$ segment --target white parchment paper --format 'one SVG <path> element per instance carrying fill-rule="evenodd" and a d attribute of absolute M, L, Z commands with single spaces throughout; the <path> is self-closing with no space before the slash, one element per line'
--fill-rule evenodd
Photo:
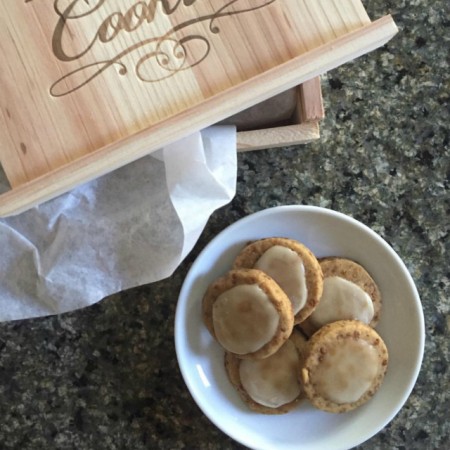
<path fill-rule="evenodd" d="M 66 312 L 90 305 L 115 292 L 160 280 L 171 275 L 195 244 L 212 212 L 231 201 L 235 194 L 236 176 L 236 132 L 233 126 L 216 126 L 191 135 L 150 155 L 17 216 L 0 219 L 0 321 L 28 318 Z M 0 174 L 0 188 L 6 184 L 4 174 Z"/>

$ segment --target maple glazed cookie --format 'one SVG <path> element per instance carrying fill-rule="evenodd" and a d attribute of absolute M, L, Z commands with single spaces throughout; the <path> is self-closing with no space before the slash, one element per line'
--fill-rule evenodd
<path fill-rule="evenodd" d="M 231 383 L 237 391 L 244 402 L 251 409 L 256 412 L 266 414 L 282 414 L 291 411 L 301 400 L 305 398 L 300 377 L 301 369 L 305 352 L 306 339 L 295 329 L 290 337 L 277 352 L 266 358 L 257 360 L 251 359 L 240 359 L 229 353 L 225 352 L 225 366 L 228 377 Z"/>
<path fill-rule="evenodd" d="M 381 309 L 381 296 L 377 284 L 365 269 L 359 264 L 349 259 L 336 257 L 329 257 L 318 260 L 324 276 L 322 296 L 318 306 L 301 326 L 302 330 L 308 335 L 312 334 L 325 324 L 340 320 L 359 320 L 373 327 L 378 323 Z"/>
<path fill-rule="evenodd" d="M 224 349 L 232 353 L 239 358 L 265 358 L 277 351 L 293 332 L 294 320 L 290 300 L 274 280 L 261 271 L 253 269 L 244 269 L 240 270 L 232 270 L 222 277 L 213 282 L 208 288 L 203 298 L 202 304 L 203 320 L 210 333 Z"/>
<path fill-rule="evenodd" d="M 274 279 L 286 293 L 291 301 L 294 314 L 294 320 L 296 324 L 303 322 L 312 312 L 317 305 L 322 294 L 323 282 L 322 271 L 318 261 L 312 252 L 305 246 L 296 240 L 284 238 L 266 238 L 251 243 L 242 250 L 235 260 L 234 269 L 245 268 L 255 268 L 264 272 Z"/>
<path fill-rule="evenodd" d="M 387 370 L 388 358 L 388 352 L 382 339 L 373 328 L 359 321 L 350 320 L 333 322 L 323 327 L 313 335 L 309 341 L 307 353 L 302 371 L 303 386 L 307 397 L 315 407 L 325 411 L 336 413 L 346 412 L 354 409 L 365 403 L 373 396 L 380 386 Z"/>

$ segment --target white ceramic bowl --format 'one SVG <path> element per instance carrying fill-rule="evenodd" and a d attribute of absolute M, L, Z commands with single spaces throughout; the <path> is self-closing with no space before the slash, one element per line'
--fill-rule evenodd
<path fill-rule="evenodd" d="M 369 228 L 352 218 L 328 209 L 306 206 L 282 206 L 261 211 L 240 220 L 223 231 L 206 246 L 193 265 L 186 278 L 180 293 L 175 322 L 175 339 L 178 362 L 185 381 L 194 399 L 205 414 L 217 427 L 237 441 L 250 448 L 283 450 L 292 449 L 324 450 L 329 449 L 348 449 L 366 441 L 389 423 L 406 401 L 415 383 L 421 364 L 424 346 L 424 322 L 420 299 L 413 281 L 407 269 L 399 257 L 385 241 Z M 201 319 L 201 301 L 208 284 L 228 271 L 236 255 L 248 241 L 273 236 L 287 237 L 300 240 L 319 257 L 338 255 L 358 261 L 369 271 L 378 284 L 383 298 L 383 309 L 377 330 L 386 342 L 390 357 L 388 371 L 381 388 L 367 404 L 349 413 L 335 414 L 321 412 L 304 401 L 296 410 L 284 415 L 262 415 L 249 410 L 229 383 L 224 368 L 222 350 L 209 334 Z"/>

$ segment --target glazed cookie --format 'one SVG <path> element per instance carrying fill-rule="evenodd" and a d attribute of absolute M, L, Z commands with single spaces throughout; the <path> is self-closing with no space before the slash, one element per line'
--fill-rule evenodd
<path fill-rule="evenodd" d="M 359 321 L 351 320 L 333 322 L 324 326 L 311 337 L 308 344 L 308 349 L 302 373 L 303 384 L 306 395 L 313 405 L 322 410 L 335 413 L 346 412 L 352 410 L 368 401 L 380 387 L 386 371 L 388 362 L 388 352 L 382 339 L 373 328 Z"/>
<path fill-rule="evenodd" d="M 295 240 L 283 238 L 267 238 L 250 243 L 240 253 L 235 260 L 234 269 L 247 268 L 256 268 L 266 273 L 277 282 L 291 300 L 294 314 L 294 320 L 296 324 L 303 322 L 312 312 L 317 305 L 322 294 L 323 282 L 322 272 L 317 259 L 307 247 Z"/>
<path fill-rule="evenodd" d="M 359 320 L 373 327 L 378 323 L 381 309 L 381 297 L 380 292 L 375 282 L 366 270 L 359 264 L 349 259 L 334 257 L 320 259 L 319 261 L 324 277 L 322 297 L 318 306 L 301 326 L 302 330 L 308 335 L 312 334 L 325 324 L 340 320 Z"/>
<path fill-rule="evenodd" d="M 263 272 L 255 269 L 243 269 L 231 271 L 211 284 L 204 295 L 202 305 L 203 319 L 206 326 L 212 335 L 222 346 L 226 350 L 241 358 L 265 358 L 277 351 L 292 333 L 294 322 L 292 309 L 289 299 L 275 281 Z"/>
<path fill-rule="evenodd" d="M 229 380 L 238 392 L 242 400 L 254 411 L 265 414 L 281 414 L 286 413 L 293 409 L 304 397 L 300 376 L 306 339 L 295 329 L 291 336 L 277 352 L 267 358 L 260 360 L 240 359 L 229 353 L 225 352 L 225 367 Z"/>

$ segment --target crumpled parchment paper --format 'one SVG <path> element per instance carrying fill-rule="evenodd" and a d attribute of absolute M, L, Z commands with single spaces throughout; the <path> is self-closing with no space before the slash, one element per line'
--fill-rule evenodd
<path fill-rule="evenodd" d="M 234 126 L 215 126 L 196 133 L 111 173 L 79 187 L 68 193 L 14 217 L 0 219 L 0 321 L 20 319 L 63 313 L 90 305 L 115 292 L 160 280 L 171 275 L 196 243 L 210 215 L 218 208 L 230 202 L 235 195 L 236 177 L 236 132 Z M 0 189 L 6 185 L 4 174 L 0 172 Z"/>

